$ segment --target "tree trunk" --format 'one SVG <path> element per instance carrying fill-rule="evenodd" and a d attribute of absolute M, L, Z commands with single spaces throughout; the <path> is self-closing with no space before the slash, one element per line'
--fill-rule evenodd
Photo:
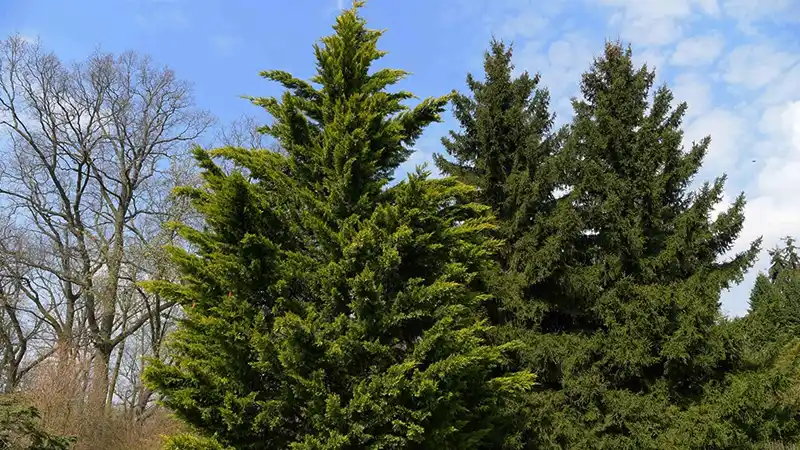
<path fill-rule="evenodd" d="M 111 378 L 107 391 L 106 406 L 109 410 L 113 402 L 113 397 L 115 393 L 116 386 L 118 379 L 125 348 L 125 340 L 119 346 L 117 354 L 117 358 L 115 363 L 113 372 Z"/>
<path fill-rule="evenodd" d="M 106 400 L 109 389 L 109 372 L 111 355 L 109 351 L 102 346 L 98 346 L 95 351 L 92 368 L 92 381 L 89 398 L 89 405 L 93 411 L 105 411 L 106 407 Z"/>

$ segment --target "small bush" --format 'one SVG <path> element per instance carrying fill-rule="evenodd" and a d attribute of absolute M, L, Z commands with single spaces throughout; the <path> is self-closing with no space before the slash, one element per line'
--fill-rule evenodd
<path fill-rule="evenodd" d="M 38 411 L 17 398 L 3 394 L 0 398 L 0 449 L 5 450 L 66 450 L 71 448 L 75 438 L 58 436 L 48 433 L 42 425 Z"/>
<path fill-rule="evenodd" d="M 181 435 L 171 436 L 166 439 L 163 450 L 229 450 L 217 442 L 211 439 L 199 437 L 194 435 L 182 434 Z"/>

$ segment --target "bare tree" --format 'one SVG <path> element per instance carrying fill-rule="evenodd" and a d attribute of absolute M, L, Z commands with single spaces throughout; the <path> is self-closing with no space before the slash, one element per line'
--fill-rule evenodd
<path fill-rule="evenodd" d="M 7 132 L 7 147 L 0 163 L 0 206 L 15 216 L 16 221 L 28 228 L 28 237 L 36 251 L 6 255 L 26 267 L 39 272 L 40 286 L 31 287 L 26 295 L 37 310 L 55 310 L 44 322 L 50 327 L 60 351 L 69 352 L 85 340 L 93 346 L 93 400 L 109 403 L 118 372 L 111 364 L 115 352 L 130 337 L 146 326 L 159 328 L 164 313 L 174 306 L 137 289 L 137 281 L 166 275 L 166 271 L 152 261 L 159 259 L 157 247 L 173 238 L 159 226 L 167 219 L 181 219 L 169 192 L 174 185 L 174 164 L 186 160 L 188 147 L 213 123 L 210 114 L 195 108 L 190 85 L 177 79 L 171 69 L 155 66 L 150 59 L 130 52 L 117 56 L 97 52 L 82 63 L 66 64 L 53 54 L 45 52 L 38 43 L 30 43 L 18 36 L 0 42 L 0 128 Z"/>
<path fill-rule="evenodd" d="M 18 263 L 7 256 L 24 252 L 26 245 L 24 233 L 18 230 L 7 218 L 0 223 L 0 297 L 0 366 L 3 370 L 0 374 L 0 392 L 10 393 L 17 387 L 24 376 L 52 353 L 52 347 L 45 344 L 46 337 L 45 317 L 53 312 L 52 310 L 37 310 L 26 298 L 25 293 L 34 282 L 35 270 Z"/>
<path fill-rule="evenodd" d="M 4 276 L 0 285 L 0 366 L 3 370 L 0 374 L 0 393 L 9 393 L 17 386 L 23 374 L 23 365 L 27 352 L 29 342 L 34 334 L 20 318 L 19 310 L 20 306 L 19 295 L 16 289 L 14 280 Z"/>
<path fill-rule="evenodd" d="M 243 115 L 237 119 L 232 121 L 226 126 L 222 127 L 218 130 L 216 140 L 220 146 L 228 146 L 246 148 L 267 148 L 268 142 L 265 134 L 258 131 L 261 125 L 253 116 Z"/>
<path fill-rule="evenodd" d="M 284 152 L 276 141 L 261 131 L 263 124 L 258 121 L 255 117 L 247 115 L 242 115 L 225 126 L 221 127 L 217 132 L 215 143 L 218 146 L 226 146 L 250 149 L 266 149 L 278 152 Z"/>

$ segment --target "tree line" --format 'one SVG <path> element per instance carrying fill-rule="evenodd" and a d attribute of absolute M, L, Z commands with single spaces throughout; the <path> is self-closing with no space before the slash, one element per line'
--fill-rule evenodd
<path fill-rule="evenodd" d="M 213 149 L 189 145 L 213 127 L 213 117 L 194 105 L 189 85 L 137 54 L 97 55 L 71 67 L 17 36 L 4 42 L 0 59 L 0 122 L 8 137 L 0 170 L 0 206 L 5 224 L 0 251 L 2 386 L 6 392 L 25 391 L 27 381 L 46 369 L 85 382 L 75 395 L 86 405 L 142 423 L 163 406 L 185 424 L 164 443 L 169 449 L 482 449 L 732 449 L 790 445 L 800 440 L 800 343 L 796 326 L 800 321 L 800 258 L 791 238 L 770 253 L 771 266 L 753 285 L 748 315 L 731 320 L 720 312 L 720 292 L 741 281 L 761 250 L 760 238 L 731 253 L 745 220 L 743 192 L 724 212 L 714 213 L 724 192 L 725 175 L 693 187 L 710 143 L 710 136 L 684 149 L 682 123 L 687 104 L 676 103 L 668 86 L 655 86 L 655 70 L 633 64 L 631 47 L 610 41 L 582 75 L 570 122 L 557 128 L 548 92 L 537 74 L 515 74 L 512 45 L 494 39 L 485 54 L 482 77 L 466 76 L 466 90 L 409 104 L 414 94 L 391 88 L 408 74 L 400 69 L 371 69 L 385 53 L 377 44 L 383 32 L 368 28 L 357 3 L 337 17 L 333 33 L 313 46 L 317 72 L 308 82 L 278 69 L 261 74 L 286 88 L 281 98 L 250 98 L 274 119 L 267 126 L 248 120 L 223 129 Z M 434 162 L 444 176 L 436 179 L 424 166 L 396 181 L 395 174 L 428 124 L 441 121 L 448 105 L 459 126 L 444 138 Z M 56 438 L 53 449 L 72 445 Z"/>

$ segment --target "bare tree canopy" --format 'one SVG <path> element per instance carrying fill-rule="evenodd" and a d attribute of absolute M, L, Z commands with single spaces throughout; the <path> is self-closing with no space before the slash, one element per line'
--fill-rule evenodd
<path fill-rule="evenodd" d="M 219 146 L 225 146 L 252 149 L 269 149 L 278 152 L 283 152 L 277 141 L 271 138 L 266 134 L 261 131 L 262 126 L 255 117 L 247 115 L 243 115 L 218 130 L 215 143 Z"/>
<path fill-rule="evenodd" d="M 51 348 L 68 352 L 92 346 L 94 388 L 98 398 L 110 403 L 124 361 L 141 357 L 126 355 L 126 340 L 138 334 L 137 352 L 157 353 L 174 306 L 139 290 L 136 282 L 155 277 L 170 277 L 170 268 L 159 249 L 176 238 L 161 226 L 168 220 L 183 218 L 190 210 L 170 195 L 172 187 L 190 182 L 195 174 L 186 155 L 191 145 L 212 125 L 213 117 L 195 106 L 191 85 L 177 78 L 170 68 L 157 66 L 147 57 L 129 51 L 118 56 L 97 52 L 81 62 L 66 63 L 39 45 L 16 36 L 0 42 L 0 129 L 3 137 L 0 162 L 0 208 L 15 228 L 24 230 L 24 246 L 4 241 L 1 247 L 3 276 L 0 285 L 0 323 L 13 333 L 0 334 L 0 346 L 12 340 L 18 349 L 26 332 L 51 338 Z M 17 332 L 13 324 L 21 315 L 26 310 L 28 331 Z M 43 357 L 41 350 L 34 355 L 7 357 L 28 361 Z"/>

